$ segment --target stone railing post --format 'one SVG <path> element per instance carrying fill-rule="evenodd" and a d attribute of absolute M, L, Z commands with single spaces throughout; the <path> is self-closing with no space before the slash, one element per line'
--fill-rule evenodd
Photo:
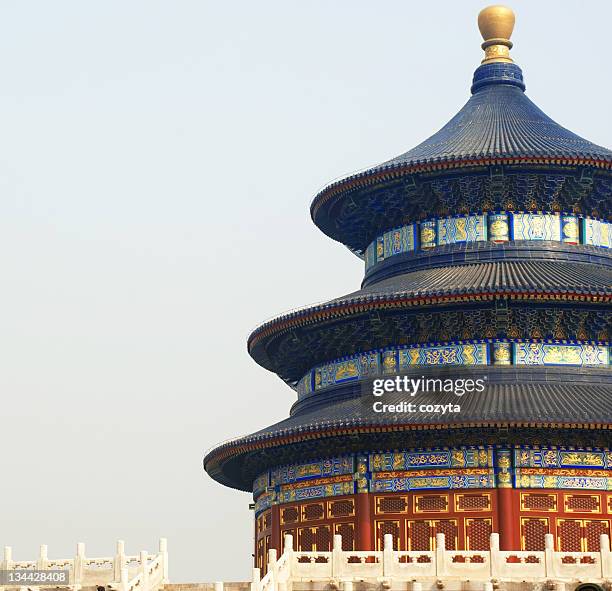
<path fill-rule="evenodd" d="M 286 534 L 284 537 L 284 546 L 283 553 L 288 552 L 293 552 L 294 549 L 293 544 L 293 535 L 291 534 Z"/>
<path fill-rule="evenodd" d="M 546 576 L 549 578 L 556 578 L 556 571 L 554 557 L 555 559 L 554 537 L 551 533 L 545 535 L 545 564 Z"/>
<path fill-rule="evenodd" d="M 612 578 L 612 559 L 610 549 L 610 539 L 607 533 L 600 536 L 600 550 L 601 560 L 602 578 L 607 579 Z"/>
<path fill-rule="evenodd" d="M 253 568 L 252 571 L 252 576 L 251 580 L 250 589 L 252 591 L 259 591 L 260 583 L 261 579 L 260 570 L 259 568 Z"/>
<path fill-rule="evenodd" d="M 445 537 L 445 533 L 436 533 L 436 548 L 435 552 L 436 560 L 436 572 L 437 576 L 443 576 L 447 573 L 446 562 L 446 556 Z"/>
<path fill-rule="evenodd" d="M 342 576 L 343 568 L 342 538 L 340 534 L 333 535 L 332 561 L 331 568 L 331 576 L 335 578 Z"/>
<path fill-rule="evenodd" d="M 125 553 L 125 544 L 123 540 L 118 540 L 116 543 L 116 553 L 113 562 L 113 581 L 117 582 L 121 581 L 122 571 L 127 565 Z"/>
<path fill-rule="evenodd" d="M 343 591 L 353 591 L 353 582 L 348 580 L 343 582 Z"/>
<path fill-rule="evenodd" d="M 140 587 L 142 591 L 148 591 L 149 585 L 148 555 L 148 551 L 141 551 L 139 557 L 140 567 L 141 583 Z"/>
<path fill-rule="evenodd" d="M 293 543 L 293 535 L 287 533 L 284 537 L 284 541 L 283 554 L 288 554 L 286 563 L 287 573 L 288 578 L 291 579 L 293 572 L 293 554 L 294 550 Z"/>
<path fill-rule="evenodd" d="M 487 581 L 483 583 L 483 591 L 493 591 L 493 584 L 491 581 Z"/>
<path fill-rule="evenodd" d="M 385 534 L 383 540 L 383 577 L 391 577 L 394 571 L 394 565 L 395 559 L 393 547 L 393 534 Z"/>
<path fill-rule="evenodd" d="M 40 546 L 39 560 L 38 558 L 36 568 L 39 570 L 46 570 L 48 566 L 48 546 L 44 544 Z"/>
<path fill-rule="evenodd" d="M 4 552 L 3 559 L 0 564 L 2 570 L 8 570 L 12 569 L 13 565 L 12 554 L 12 546 L 4 546 Z"/>
<path fill-rule="evenodd" d="M 412 584 L 412 591 L 422 591 L 422 583 L 414 581 Z"/>
<path fill-rule="evenodd" d="M 223 591 L 224 587 L 224 583 L 222 582 L 215 582 L 214 585 L 214 591 Z"/>
<path fill-rule="evenodd" d="M 168 559 L 167 538 L 160 538 L 159 543 L 159 554 L 161 555 L 162 577 L 162 583 L 169 583 Z"/>
<path fill-rule="evenodd" d="M 277 551 L 274 547 L 268 550 L 268 572 L 271 576 L 273 585 L 273 588 L 275 588 L 278 581 L 278 570 Z"/>
<path fill-rule="evenodd" d="M 499 533 L 492 533 L 490 536 L 490 576 L 496 578 L 501 576 L 502 569 L 502 565 L 500 551 L 500 540 Z"/>
<path fill-rule="evenodd" d="M 80 586 L 83 582 L 84 577 L 85 563 L 86 558 L 85 553 L 85 544 L 81 542 L 82 543 L 77 543 L 77 550 L 76 555 L 74 560 L 73 573 L 73 580 L 72 584 Z"/>
<path fill-rule="evenodd" d="M 129 591 L 129 574 L 127 566 L 125 566 L 121 568 L 120 577 L 120 591 Z"/>

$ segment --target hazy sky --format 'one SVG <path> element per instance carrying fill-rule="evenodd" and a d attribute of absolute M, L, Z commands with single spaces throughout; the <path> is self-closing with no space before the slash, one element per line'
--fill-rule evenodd
<path fill-rule="evenodd" d="M 354 291 L 362 278 L 362 263 L 343 247 L 322 235 L 309 220 L 308 205 L 322 185 L 338 176 L 390 158 L 419 143 L 448 120 L 467 101 L 472 73 L 482 57 L 476 19 L 482 1 L 261 1 L 222 2 L 175 0 L 0 1 L 0 247 L 3 254 L 0 278 L 0 458 L 0 544 L 13 544 L 15 559 L 34 559 L 39 543 L 48 543 L 51 557 L 72 557 L 77 541 L 86 541 L 89 556 L 112 555 L 116 538 L 124 538 L 129 552 L 155 548 L 159 535 L 168 537 L 172 581 L 240 580 L 249 577 L 253 527 L 248 494 L 226 489 L 209 479 L 200 465 L 205 450 L 219 441 L 255 430 L 285 417 L 295 396 L 278 378 L 256 365 L 246 353 L 246 335 L 260 322 L 287 309 Z M 555 120 L 597 143 L 611 146 L 609 34 L 612 8 L 610 1 L 513 1 L 517 21 L 512 54 L 524 72 L 529 96 Z"/>

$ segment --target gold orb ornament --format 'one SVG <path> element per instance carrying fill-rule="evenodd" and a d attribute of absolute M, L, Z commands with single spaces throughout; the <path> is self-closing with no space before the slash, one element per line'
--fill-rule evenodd
<path fill-rule="evenodd" d="M 485 57 L 482 61 L 483 64 L 499 62 L 512 63 L 509 52 L 513 45 L 510 40 L 513 30 L 515 22 L 515 16 L 513 11 L 508 7 L 501 5 L 492 5 L 481 10 L 478 16 L 478 26 L 484 41 L 481 47 L 485 52 Z"/>

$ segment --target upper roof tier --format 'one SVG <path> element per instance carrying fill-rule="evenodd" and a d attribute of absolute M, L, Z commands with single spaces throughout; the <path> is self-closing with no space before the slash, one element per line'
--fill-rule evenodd
<path fill-rule="evenodd" d="M 514 19 L 512 11 L 496 6 L 483 10 L 478 19 L 484 39 L 485 58 L 474 74 L 470 98 L 460 111 L 438 132 L 414 148 L 388 161 L 329 185 L 316 196 L 311 206 L 312 219 L 327 234 L 360 254 L 376 233 L 406 222 L 442 213 L 453 214 L 492 209 L 563 210 L 605 217 L 609 215 L 611 188 L 609 171 L 612 167 L 612 151 L 582 138 L 553 121 L 526 96 L 522 70 L 509 58 L 510 36 Z M 563 188 L 550 193 L 537 190 L 539 176 L 556 174 Z M 523 192 L 507 177 L 504 191 L 504 177 L 523 176 L 526 181 L 517 184 L 530 185 Z M 584 179 L 585 169 L 591 182 L 586 191 L 573 181 Z M 486 183 L 493 173 L 502 179 L 499 183 Z M 443 188 L 436 186 L 444 179 L 450 185 Z M 590 199 L 591 193 L 605 198 Z"/>
<path fill-rule="evenodd" d="M 509 156 L 528 156 L 549 155 L 593 160 L 610 161 L 612 157 L 611 151 L 582 138 L 553 121 L 525 95 L 525 86 L 521 69 L 515 64 L 502 63 L 482 64 L 474 73 L 471 97 L 461 110 L 438 132 L 411 150 L 370 170 L 371 172 L 390 167 L 448 160 L 466 160 L 484 157 Z"/>

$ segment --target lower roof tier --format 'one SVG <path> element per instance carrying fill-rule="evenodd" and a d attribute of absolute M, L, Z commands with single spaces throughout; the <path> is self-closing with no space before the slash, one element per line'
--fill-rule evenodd
<path fill-rule="evenodd" d="M 249 352 L 258 363 L 294 386 L 315 366 L 346 356 L 392 346 L 486 339 L 558 339 L 605 342 L 609 340 L 610 312 L 609 304 L 612 293 L 612 266 L 552 260 L 528 260 L 524 259 L 437 267 L 396 275 L 369 285 L 358 291 L 323 304 L 302 309 L 277 318 L 257 328 L 249 337 Z"/>
<path fill-rule="evenodd" d="M 223 484 L 243 490 L 250 490 L 257 474 L 270 467 L 312 457 L 357 451 L 376 441 L 374 449 L 394 449 L 397 437 L 404 446 L 424 437 L 429 438 L 429 445 L 441 445 L 445 437 L 464 444 L 485 442 L 480 430 L 491 430 L 494 442 L 499 443 L 513 433 L 525 439 L 521 432 L 531 429 L 539 429 L 539 442 L 548 441 L 561 429 L 605 430 L 604 434 L 594 436 L 612 445 L 612 377 L 608 371 L 597 369 L 565 370 L 557 368 L 553 370 L 526 368 L 490 368 L 469 370 L 472 378 L 487 376 L 487 386 L 483 392 L 474 392 L 460 397 L 452 393 L 424 393 L 417 396 L 418 405 L 423 407 L 423 411 L 376 411 L 372 396 L 364 396 L 359 387 L 350 386 L 337 389 L 335 395 L 326 397 L 317 404 L 295 405 L 289 418 L 247 436 L 230 441 L 210 451 L 204 459 L 204 467 L 211 476 Z M 384 395 L 384 404 L 397 404 L 408 399 L 404 392 Z M 577 444 L 577 436 L 567 433 L 565 444 Z M 443 407 L 460 405 L 460 411 L 440 412 Z"/>

